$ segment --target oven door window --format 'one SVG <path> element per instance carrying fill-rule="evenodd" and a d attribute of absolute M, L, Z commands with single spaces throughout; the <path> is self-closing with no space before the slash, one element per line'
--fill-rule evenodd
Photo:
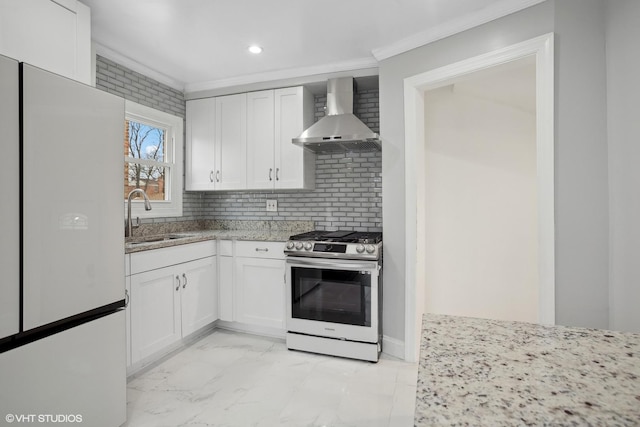
<path fill-rule="evenodd" d="M 293 318 L 362 326 L 371 326 L 371 275 L 366 272 L 343 270 L 337 270 L 291 267 L 292 314 Z"/>

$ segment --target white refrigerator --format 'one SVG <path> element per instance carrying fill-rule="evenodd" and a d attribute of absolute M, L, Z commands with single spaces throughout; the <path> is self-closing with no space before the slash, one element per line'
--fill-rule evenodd
<path fill-rule="evenodd" d="M 0 55 L 0 199 L 0 367 L 0 424 L 26 422 L 41 425 L 81 425 L 117 427 L 126 421 L 126 358 L 124 296 L 123 176 L 124 100 L 91 87 Z"/>

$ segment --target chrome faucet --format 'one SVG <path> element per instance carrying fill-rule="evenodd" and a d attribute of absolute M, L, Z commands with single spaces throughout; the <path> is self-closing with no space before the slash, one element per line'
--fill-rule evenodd
<path fill-rule="evenodd" d="M 150 201 L 146 193 L 140 188 L 136 188 L 129 193 L 127 197 L 127 226 L 126 230 L 125 237 L 129 237 L 132 236 L 132 231 L 133 225 L 132 227 L 131 208 L 131 202 L 132 198 L 136 193 L 140 193 L 144 198 L 144 205 L 146 212 L 152 209 Z"/>

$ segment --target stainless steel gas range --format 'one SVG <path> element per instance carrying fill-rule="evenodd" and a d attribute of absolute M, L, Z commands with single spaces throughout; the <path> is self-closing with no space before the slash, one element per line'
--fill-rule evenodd
<path fill-rule="evenodd" d="M 287 348 L 377 362 L 381 351 L 382 267 L 382 233 L 341 231 L 314 231 L 292 236 L 285 246 L 286 262 L 287 302 Z"/>

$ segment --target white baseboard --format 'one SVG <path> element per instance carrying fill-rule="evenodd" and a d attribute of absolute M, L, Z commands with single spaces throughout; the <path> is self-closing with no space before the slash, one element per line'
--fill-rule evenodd
<path fill-rule="evenodd" d="M 246 324 L 237 322 L 233 322 L 218 320 L 215 324 L 217 328 L 246 333 L 273 338 L 282 339 L 284 340 L 286 336 L 286 332 L 285 330 Z"/>
<path fill-rule="evenodd" d="M 191 334 L 172 344 L 138 361 L 127 367 L 127 382 L 144 373 L 181 351 L 186 347 L 194 342 L 211 333 L 216 328 L 216 321 L 195 331 Z"/>
<path fill-rule="evenodd" d="M 404 341 L 399 340 L 385 335 L 383 335 L 382 350 L 383 353 L 403 360 L 405 359 L 405 348 Z"/>

